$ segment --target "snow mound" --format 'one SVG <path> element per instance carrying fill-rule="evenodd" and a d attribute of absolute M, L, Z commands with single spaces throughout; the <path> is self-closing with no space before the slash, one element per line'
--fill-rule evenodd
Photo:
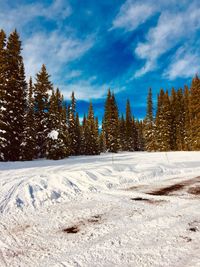
<path fill-rule="evenodd" d="M 8 212 L 17 209 L 22 210 L 37 209 L 42 206 L 48 206 L 57 203 L 69 201 L 75 199 L 81 195 L 88 195 L 92 193 L 106 192 L 110 190 L 117 190 L 136 185 L 140 182 L 160 180 L 172 177 L 183 177 L 196 176 L 200 174 L 200 167 L 199 163 L 200 157 L 200 153 L 190 152 L 153 153 L 139 152 L 133 153 L 105 154 L 100 156 L 84 157 L 74 157 L 67 159 L 54 162 L 55 161 L 44 160 L 29 162 L 24 162 L 2 163 L 0 167 L 0 212 Z M 55 132 L 51 134 L 54 138 L 56 136 Z"/>

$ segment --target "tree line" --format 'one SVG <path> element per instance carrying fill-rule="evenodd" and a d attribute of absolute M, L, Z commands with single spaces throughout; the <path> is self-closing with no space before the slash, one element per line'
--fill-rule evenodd
<path fill-rule="evenodd" d="M 152 97 L 152 91 L 150 88 L 147 99 L 147 112 L 146 117 L 142 120 L 135 119 L 131 111 L 130 101 L 127 99 L 126 108 L 126 115 L 120 115 L 114 93 L 108 90 L 104 108 L 104 113 L 101 130 L 99 130 L 98 118 L 94 114 L 92 102 L 90 102 L 88 113 L 84 115 L 82 122 L 80 122 L 79 115 L 76 109 L 76 99 L 73 91 L 72 93 L 70 103 L 67 105 L 62 94 L 59 89 L 55 89 L 51 81 L 45 65 L 42 65 L 41 69 L 36 75 L 34 84 L 31 77 L 27 84 L 26 80 L 23 59 L 21 53 L 21 43 L 20 38 L 16 30 L 10 34 L 8 38 L 3 30 L 0 31 L 0 161 L 32 160 L 37 158 L 60 159 L 73 155 L 97 155 L 103 152 L 134 151 L 155 151 L 200 150 L 200 79 L 196 75 L 192 81 L 191 88 L 186 87 L 176 91 L 172 89 L 170 94 L 161 88 L 157 101 L 157 106 L 154 113 Z"/>

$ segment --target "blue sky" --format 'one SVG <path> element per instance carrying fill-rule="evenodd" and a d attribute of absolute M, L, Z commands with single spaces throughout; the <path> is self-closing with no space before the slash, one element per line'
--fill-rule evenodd
<path fill-rule="evenodd" d="M 51 75 L 51 79 L 55 86 L 60 88 L 67 100 L 73 89 L 78 100 L 78 109 L 81 114 L 87 110 L 88 100 L 93 100 L 96 115 L 102 115 L 105 96 L 109 87 L 115 92 L 120 112 L 124 111 L 126 99 L 130 99 L 134 116 L 140 118 L 145 116 L 146 95 L 150 86 L 153 90 L 154 100 L 160 88 L 169 89 L 182 87 L 191 82 L 191 77 L 200 72 L 200 1 L 183 0 L 179 1 L 147 0 L 140 1 L 132 0 L 50 0 L 40 1 L 20 0 L 10 1 L 0 0 L 0 26 L 8 34 L 16 27 L 23 42 L 23 52 L 27 77 L 33 76 L 40 70 L 42 63 L 46 64 L 48 71 Z"/>

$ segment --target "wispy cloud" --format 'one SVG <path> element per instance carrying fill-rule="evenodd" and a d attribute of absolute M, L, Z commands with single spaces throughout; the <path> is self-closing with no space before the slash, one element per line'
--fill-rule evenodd
<path fill-rule="evenodd" d="M 50 4 L 45 3 L 41 1 L 36 1 L 30 4 L 18 5 L 14 7 L 4 2 L 4 12 L 0 11 L 0 28 L 3 28 L 8 34 L 15 28 L 16 28 L 23 33 L 22 38 L 23 43 L 22 46 L 22 53 L 24 60 L 27 80 L 31 75 L 34 79 L 36 73 L 41 69 L 41 65 L 45 63 L 54 83 L 59 80 L 62 83 L 69 82 L 68 86 L 63 85 L 61 89 L 64 90 L 69 88 L 69 93 L 76 88 L 77 96 L 81 99 L 85 99 L 97 92 L 95 88 L 97 88 L 90 79 L 86 81 L 84 80 L 74 84 L 75 78 L 82 76 L 82 70 L 74 70 L 69 66 L 72 62 L 77 61 L 93 47 L 95 43 L 95 33 L 84 35 L 76 31 L 76 28 L 70 27 L 64 21 L 62 26 L 62 21 L 63 21 L 73 13 L 73 12 L 68 0 L 52 0 Z M 41 29 L 42 24 L 35 30 L 35 24 L 40 23 L 40 18 L 45 18 L 48 22 L 51 21 L 55 22 L 56 26 L 54 27 L 48 26 L 42 30 Z M 33 30 L 25 34 L 24 35 L 24 30 L 28 23 L 33 26 Z M 103 94 L 99 89 L 101 93 L 97 94 L 95 98 Z"/>
<path fill-rule="evenodd" d="M 61 0 L 54 0 L 51 5 L 46 5 L 38 2 L 30 4 L 20 5 L 15 8 L 10 8 L 10 6 L 6 7 L 0 11 L 0 28 L 2 28 L 9 32 L 13 30 L 15 27 L 20 28 L 27 24 L 29 22 L 36 18 L 43 17 L 47 19 L 57 21 L 59 18 L 59 20 L 64 19 L 70 15 L 72 11 L 72 10 L 68 2 L 69 1 Z"/>
<path fill-rule="evenodd" d="M 143 23 L 150 17 L 154 14 L 156 10 L 156 6 L 153 4 L 148 2 L 144 3 L 138 2 L 134 3 L 135 1 L 128 0 L 122 5 L 118 14 L 114 20 L 112 24 L 113 24 L 110 30 L 116 29 L 119 28 L 125 29 L 127 31 L 131 31 L 135 29 L 141 24 Z"/>
<path fill-rule="evenodd" d="M 136 55 L 140 58 L 147 60 L 143 68 L 139 70 L 135 73 L 135 77 L 139 77 L 150 71 L 155 69 L 157 65 L 157 61 L 159 57 L 177 45 L 181 42 L 189 40 L 194 37 L 194 35 L 200 26 L 200 19 L 199 21 L 200 13 L 200 7 L 198 8 L 195 6 L 190 6 L 186 11 L 182 12 L 176 13 L 165 11 L 161 14 L 157 23 L 156 27 L 150 29 L 148 33 L 146 38 L 146 42 L 138 44 L 135 50 Z"/>
<path fill-rule="evenodd" d="M 172 59 L 170 64 L 164 74 L 164 76 L 171 80 L 173 80 L 177 78 L 177 77 L 184 78 L 182 77 L 187 78 L 193 76 L 197 73 L 200 73 L 200 63 L 199 65 L 200 59 L 200 47 L 198 44 L 198 49 L 194 50 L 187 46 L 188 47 L 183 47 L 177 50 L 176 54 Z"/>
<path fill-rule="evenodd" d="M 68 80 L 70 80 L 81 76 L 82 75 L 82 71 L 80 70 L 73 70 L 69 72 L 65 75 L 65 77 L 64 78 Z"/>
<path fill-rule="evenodd" d="M 179 47 L 183 42 L 187 42 L 195 37 L 200 27 L 200 8 L 199 1 L 195 0 L 191 1 L 185 0 L 178 2 L 175 0 L 164 1 L 160 0 L 156 1 L 150 0 L 139 1 L 135 0 L 127 0 L 121 7 L 116 17 L 113 21 L 111 29 L 122 29 L 126 32 L 133 31 L 150 18 L 156 14 L 159 16 L 156 26 L 151 26 L 148 30 L 147 28 L 146 40 L 137 44 L 134 53 L 140 59 L 144 61 L 144 64 L 141 69 L 136 70 L 134 76 L 135 78 L 140 77 L 149 72 L 156 69 L 158 66 L 158 61 L 162 55 L 174 48 Z M 186 58 L 190 59 L 190 54 Z"/>
<path fill-rule="evenodd" d="M 126 87 L 120 87 L 120 88 L 116 86 L 116 81 L 111 81 L 110 83 L 106 84 L 101 84 L 97 83 L 97 76 L 96 78 L 95 76 L 88 79 L 82 79 L 77 82 L 71 83 L 69 85 L 63 84 L 57 85 L 62 91 L 63 93 L 65 98 L 68 99 L 71 97 L 71 92 L 74 91 L 75 95 L 78 100 L 84 100 L 97 99 L 104 98 L 106 95 L 109 88 L 115 92 L 116 93 L 120 92 L 126 89 L 124 88 Z"/>
<path fill-rule="evenodd" d="M 36 72 L 40 70 L 42 64 L 46 64 L 49 71 L 52 75 L 56 75 L 60 72 L 63 65 L 66 67 L 69 63 L 80 58 L 93 46 L 95 41 L 94 36 L 88 36 L 84 39 L 80 39 L 72 35 L 58 31 L 56 31 L 49 33 L 36 33 L 24 41 L 23 52 L 25 63 L 25 67 L 27 76 L 34 76 Z"/>

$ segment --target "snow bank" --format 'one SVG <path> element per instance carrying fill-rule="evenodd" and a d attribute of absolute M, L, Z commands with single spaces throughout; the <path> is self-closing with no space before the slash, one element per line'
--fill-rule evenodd
<path fill-rule="evenodd" d="M 69 201 L 75 199 L 81 195 L 92 193 L 106 192 L 110 190 L 122 189 L 128 186 L 132 186 L 145 181 L 151 182 L 156 180 L 160 180 L 172 177 L 192 177 L 200 175 L 200 153 L 196 152 L 182 152 L 156 153 L 137 152 L 133 153 L 105 154 L 100 156 L 76 157 L 59 161 L 39 160 L 31 162 L 26 162 L 0 163 L 0 211 L 5 213 L 16 209 L 37 209 L 41 206 L 48 206 L 52 204 Z"/>

